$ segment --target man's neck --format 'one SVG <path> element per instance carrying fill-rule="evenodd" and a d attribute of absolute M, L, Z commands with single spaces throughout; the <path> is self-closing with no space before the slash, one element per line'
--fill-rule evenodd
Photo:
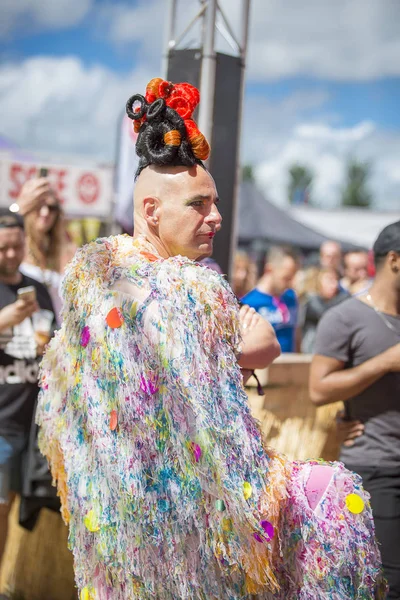
<path fill-rule="evenodd" d="M 392 285 L 391 285 L 381 277 L 377 276 L 368 293 L 374 305 L 379 311 L 396 316 L 400 316 L 400 292 Z"/>
<path fill-rule="evenodd" d="M 157 236 L 153 234 L 149 231 L 144 232 L 139 227 L 135 229 L 133 239 L 142 238 L 144 237 L 154 248 L 157 252 L 162 258 L 169 258 L 170 255 Z"/>
<path fill-rule="evenodd" d="M 12 275 L 0 274 L 0 282 L 5 284 L 8 285 L 15 285 L 19 284 L 22 280 L 22 274 L 18 271 Z"/>
<path fill-rule="evenodd" d="M 266 274 L 261 277 L 261 278 L 257 284 L 257 289 L 261 292 L 268 295 L 277 296 L 274 292 L 272 284 L 270 274 Z"/>

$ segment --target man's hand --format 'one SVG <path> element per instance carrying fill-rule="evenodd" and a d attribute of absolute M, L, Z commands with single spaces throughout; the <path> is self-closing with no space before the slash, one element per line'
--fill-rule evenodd
<path fill-rule="evenodd" d="M 342 410 L 337 413 L 336 418 L 336 433 L 339 444 L 346 447 L 350 447 L 354 445 L 356 439 L 362 435 L 363 435 L 365 427 L 360 421 L 356 420 L 346 420 L 344 411 Z"/>
<path fill-rule="evenodd" d="M 19 206 L 19 213 L 23 216 L 40 207 L 45 197 L 52 193 L 48 178 L 34 178 L 25 182 L 22 188 L 19 196 L 17 202 Z"/>
<path fill-rule="evenodd" d="M 243 305 L 240 309 L 239 316 L 242 331 L 243 335 L 247 329 L 249 331 L 255 328 L 262 318 L 255 310 L 255 309 L 247 305 Z"/>
<path fill-rule="evenodd" d="M 1 331 L 19 324 L 39 309 L 38 304 L 36 300 L 26 300 L 18 299 L 17 301 L 4 307 L 0 312 L 0 331 Z"/>

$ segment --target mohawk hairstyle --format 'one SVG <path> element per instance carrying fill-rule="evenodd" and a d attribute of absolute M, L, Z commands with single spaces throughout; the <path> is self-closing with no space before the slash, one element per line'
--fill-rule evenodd
<path fill-rule="evenodd" d="M 208 158 L 210 150 L 209 144 L 192 118 L 193 113 L 200 100 L 200 94 L 195 87 L 187 83 L 173 84 L 160 78 L 154 78 L 147 84 L 145 97 L 138 93 L 129 98 L 126 105 L 126 111 L 129 118 L 133 120 L 134 129 L 138 136 L 136 144 L 136 151 L 139 157 L 139 165 L 135 175 L 136 179 L 144 168 L 150 165 L 165 166 L 193 166 L 197 164 L 204 166 L 202 161 Z"/>

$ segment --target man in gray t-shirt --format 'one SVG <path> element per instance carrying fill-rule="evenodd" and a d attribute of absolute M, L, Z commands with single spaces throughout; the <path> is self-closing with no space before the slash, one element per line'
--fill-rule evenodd
<path fill-rule="evenodd" d="M 388 372 L 383 363 L 382 376 L 362 391 L 356 393 L 346 400 L 346 414 L 350 420 L 359 420 L 365 427 L 363 435 L 356 439 L 353 446 L 341 446 L 340 460 L 351 466 L 398 467 L 400 472 L 400 372 Z M 327 363 L 324 359 L 329 357 L 349 371 L 345 375 L 350 375 L 350 369 L 363 364 L 396 345 L 400 340 L 400 317 L 384 314 L 387 324 L 382 319 L 372 306 L 357 298 L 350 298 L 328 311 L 322 318 L 318 326 L 315 350 L 315 354 L 322 357 L 322 362 Z"/>
<path fill-rule="evenodd" d="M 347 419 L 360 421 L 364 426 L 363 434 L 349 446 L 342 446 L 340 457 L 347 467 L 359 473 L 363 478 L 365 487 L 370 493 L 378 541 L 381 543 L 382 561 L 390 589 L 388 598 L 400 600 L 400 221 L 385 227 L 374 244 L 376 278 L 369 291 L 365 295 L 349 299 L 328 311 L 318 325 L 315 349 L 310 376 L 310 398 L 317 405 L 324 405 L 340 400 L 345 402 Z"/>

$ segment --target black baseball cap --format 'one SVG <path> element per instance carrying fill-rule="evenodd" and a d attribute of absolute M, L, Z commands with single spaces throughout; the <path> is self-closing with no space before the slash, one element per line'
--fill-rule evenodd
<path fill-rule="evenodd" d="M 382 257 L 387 255 L 390 251 L 394 251 L 400 254 L 400 220 L 385 227 L 380 233 L 374 244 L 373 249 L 374 255 L 377 257 Z"/>
<path fill-rule="evenodd" d="M 13 228 L 18 227 L 24 230 L 24 222 L 21 216 L 15 213 L 11 212 L 8 208 L 0 207 L 0 228 Z"/>

